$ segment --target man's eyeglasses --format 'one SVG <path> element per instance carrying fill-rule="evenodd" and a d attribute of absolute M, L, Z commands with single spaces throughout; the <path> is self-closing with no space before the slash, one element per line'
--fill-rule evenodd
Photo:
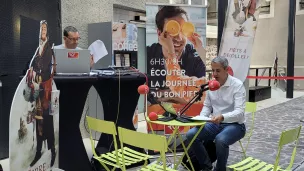
<path fill-rule="evenodd" d="M 76 38 L 73 38 L 65 37 L 72 41 L 77 41 L 81 39 L 80 37 Z"/>

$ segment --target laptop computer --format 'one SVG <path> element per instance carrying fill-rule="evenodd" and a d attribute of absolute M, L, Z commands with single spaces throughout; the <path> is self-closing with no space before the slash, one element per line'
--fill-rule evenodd
<path fill-rule="evenodd" d="M 56 67 L 56 74 L 59 75 L 89 75 L 90 73 L 90 51 L 85 49 L 81 50 L 69 49 L 54 49 L 54 51 L 56 59 L 57 66 Z"/>

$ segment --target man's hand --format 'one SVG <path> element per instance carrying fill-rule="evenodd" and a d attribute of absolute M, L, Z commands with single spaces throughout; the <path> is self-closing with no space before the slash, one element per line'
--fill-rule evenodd
<path fill-rule="evenodd" d="M 201 40 L 200 39 L 199 35 L 196 33 L 192 33 L 194 34 L 190 37 L 188 37 L 188 40 L 193 44 L 195 49 L 197 49 L 204 46 L 203 45 L 203 44 Z"/>
<path fill-rule="evenodd" d="M 159 38 L 159 42 L 162 46 L 162 48 L 163 46 L 165 50 L 166 49 L 168 53 L 175 53 L 174 47 L 173 43 L 172 36 L 168 35 L 170 34 L 165 31 L 164 31 L 160 34 Z"/>
<path fill-rule="evenodd" d="M 223 115 L 219 115 L 217 116 L 213 116 L 211 120 L 211 122 L 216 124 L 220 124 L 224 119 Z"/>

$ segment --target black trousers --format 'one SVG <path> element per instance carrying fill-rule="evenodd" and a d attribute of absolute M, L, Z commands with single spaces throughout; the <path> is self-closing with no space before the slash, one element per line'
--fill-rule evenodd
<path fill-rule="evenodd" d="M 43 118 L 42 122 L 43 131 L 42 135 L 43 136 L 39 135 L 38 126 L 40 121 L 36 121 L 36 127 L 37 145 L 37 153 L 40 153 L 42 148 L 42 144 L 44 140 L 47 140 L 48 148 L 49 149 L 51 149 L 52 154 L 55 154 L 55 144 L 54 129 L 53 116 L 51 115 L 49 115 L 49 110 L 47 109 L 48 110 L 43 110 Z"/>

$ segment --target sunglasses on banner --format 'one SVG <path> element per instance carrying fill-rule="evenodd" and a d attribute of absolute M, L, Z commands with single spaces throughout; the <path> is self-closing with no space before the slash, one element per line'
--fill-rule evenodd
<path fill-rule="evenodd" d="M 188 37 L 192 36 L 195 32 L 195 26 L 190 22 L 185 22 L 185 23 L 181 25 L 175 20 L 171 20 L 167 22 L 165 26 L 165 31 L 169 33 L 172 36 L 176 36 L 180 34 L 181 32 L 184 36 Z"/>

